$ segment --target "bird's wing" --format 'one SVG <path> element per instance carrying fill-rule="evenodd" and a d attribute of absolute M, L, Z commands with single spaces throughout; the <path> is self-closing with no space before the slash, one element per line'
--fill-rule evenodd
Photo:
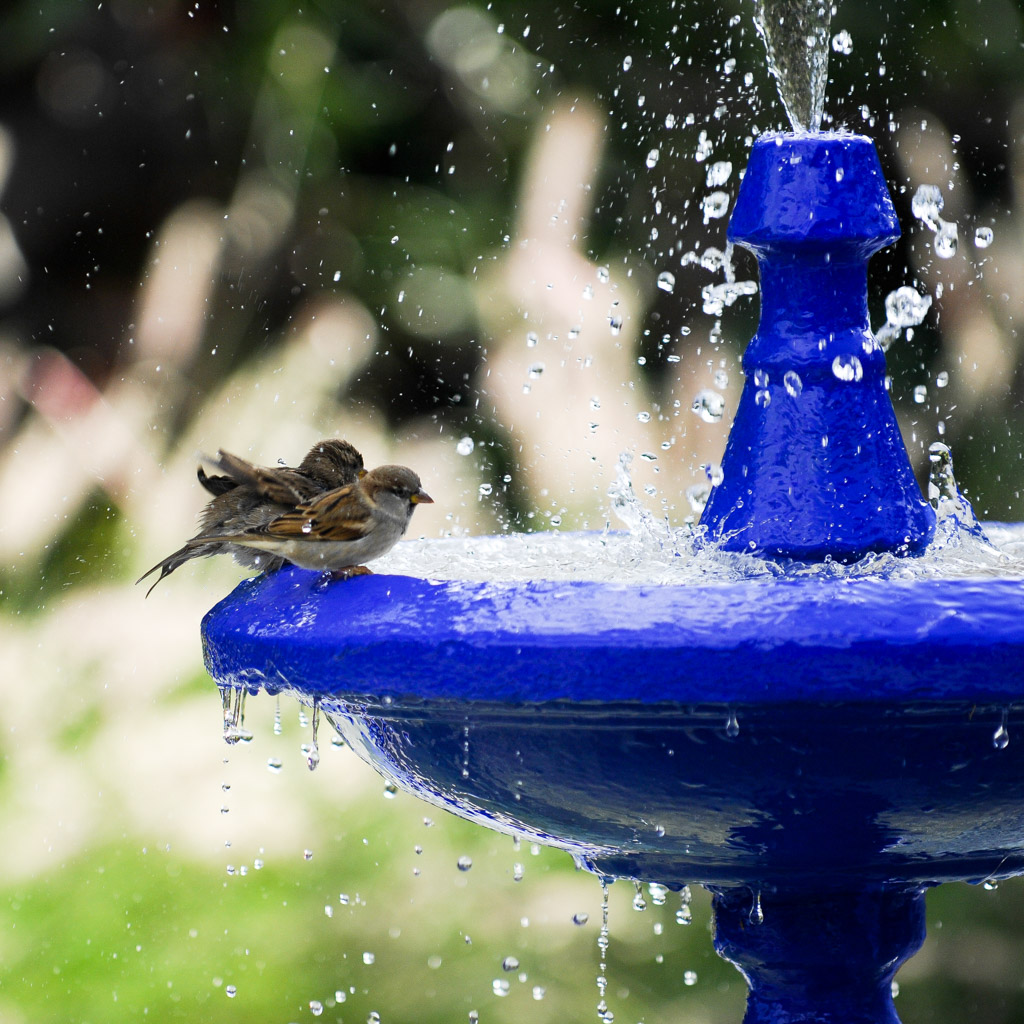
<path fill-rule="evenodd" d="M 284 538 L 300 538 L 315 541 L 341 541 L 356 540 L 364 537 L 374 529 L 376 524 L 371 515 L 372 506 L 358 484 L 350 484 L 325 493 L 309 502 L 299 506 L 268 524 L 264 532 L 269 535 Z"/>
<path fill-rule="evenodd" d="M 310 500 L 317 494 L 319 488 L 303 474 L 292 468 L 260 467 L 223 450 L 219 450 L 216 458 L 206 460 L 212 465 L 219 469 L 237 484 L 243 484 L 252 487 L 257 496 L 284 506 L 294 506 Z"/>
<path fill-rule="evenodd" d="M 209 476 L 200 465 L 197 469 L 197 477 L 200 484 L 210 493 L 216 497 L 228 492 L 238 486 L 238 482 L 230 477 L 221 475 Z"/>

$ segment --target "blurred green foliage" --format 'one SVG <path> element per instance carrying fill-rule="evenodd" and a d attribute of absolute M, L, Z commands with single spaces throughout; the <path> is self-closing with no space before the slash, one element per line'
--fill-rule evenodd
<path fill-rule="evenodd" d="M 184 398 L 163 430 L 180 434 L 205 397 L 288 328 L 302 299 L 318 292 L 352 293 L 372 312 L 383 330 L 380 348 L 342 400 L 379 405 L 396 424 L 422 414 L 500 441 L 466 388 L 489 343 L 465 286 L 504 251 L 516 223 L 515 188 L 532 132 L 555 97 L 593 97 L 608 117 L 607 148 L 585 248 L 589 257 L 644 262 L 657 271 L 710 234 L 698 213 L 705 169 L 692 158 L 703 131 L 718 158 L 741 167 L 750 134 L 782 124 L 746 0 L 564 3 L 338 0 L 332 3 L 16 0 L 0 11 L 0 125 L 10 133 L 15 156 L 0 201 L 30 272 L 0 300 L 0 332 L 26 347 L 55 345 L 101 387 L 115 378 L 130 345 L 134 305 L 152 235 L 187 200 L 213 201 L 234 211 L 232 245 L 207 308 L 208 346 L 194 354 Z M 228 876 L 216 857 L 169 849 L 114 815 L 103 841 L 0 886 L 0 1021 L 307 1020 L 319 999 L 325 1020 L 456 1021 L 478 1008 L 482 1021 L 587 1018 L 596 1003 L 598 882 L 578 875 L 562 853 L 529 851 L 443 815 L 427 830 L 422 806 L 403 796 L 383 806 L 376 796 L 318 808 L 339 819 L 311 860 L 275 858 Z M 1012 162 L 1015 105 L 1021 101 L 1022 13 L 1010 0 L 908 0 L 895 6 L 843 0 L 833 21 L 856 41 L 850 56 L 833 55 L 827 110 L 838 123 L 876 136 L 904 226 L 912 220 L 894 140 L 910 109 L 940 116 L 957 136 L 970 216 L 992 207 L 1020 225 Z M 947 885 L 929 896 L 931 939 L 903 973 L 898 1005 L 906 1021 L 1022 1021 L 1020 884 L 1008 882 L 998 894 Z M 609 1002 L 621 1020 L 737 1020 L 744 990 L 739 976 L 711 952 L 706 898 L 698 893 L 694 926 L 679 928 L 671 905 L 633 914 L 631 889 L 613 886 Z M 75 586 L 125 580 L 126 527 L 98 492 L 68 516 L 68 527 L 41 567 L 6 569 L 0 586 L 11 620 L 41 615 L 60 594 Z M 989 402 L 948 427 L 961 475 L 982 511 L 1020 519 L 1020 367 Z M 660 292 L 647 314 L 644 373 L 663 382 L 683 326 L 700 314 L 700 278 L 681 278 L 673 295 Z M 907 411 L 913 386 L 942 368 L 945 322 L 934 317 L 891 354 L 895 399 Z M 914 276 L 910 237 L 873 267 L 874 321 L 881 321 L 881 295 Z M 72 756 L 100 734 L 105 714 L 87 700 L 60 732 L 60 747 Z M 186 675 L 164 698 L 205 700 L 215 728 L 217 696 L 203 677 Z M 16 803 L 8 768 L 19 736 L 0 736 L 0 812 Z M 751 332 L 755 312 L 748 307 L 727 317 L 727 334 L 739 344 Z M 0 446 L 8 444 L 28 409 L 10 402 L 0 420 Z M 104 683 L 72 665 L 68 687 L 99 691 Z M 658 145 L 657 172 L 643 172 L 643 155 Z M 416 295 L 421 317 L 397 300 L 402 289 Z M 591 920 L 576 928 L 570 915 L 586 902 Z M 326 760 L 320 774 L 362 771 Z M 493 995 L 494 979 L 510 981 L 509 996 Z M 514 953 L 521 970 L 505 973 L 500 962 Z M 475 860 L 468 874 L 454 866 L 461 853 Z M 527 866 L 522 882 L 511 880 L 517 859 Z M 652 342 L 667 329 L 673 346 Z"/>

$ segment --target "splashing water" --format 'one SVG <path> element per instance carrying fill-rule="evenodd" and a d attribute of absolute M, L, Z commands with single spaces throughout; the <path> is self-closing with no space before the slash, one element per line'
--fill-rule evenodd
<path fill-rule="evenodd" d="M 626 530 L 580 533 L 551 532 L 403 541 L 375 563 L 376 571 L 445 580 L 503 583 L 534 580 L 706 586 L 742 582 L 772 582 L 784 577 L 830 579 L 1024 578 L 1024 526 L 986 523 L 983 532 L 970 506 L 956 488 L 945 444 L 932 447 L 932 481 L 928 489 L 940 522 L 935 539 L 923 556 L 907 558 L 891 553 L 871 553 L 855 563 L 807 563 L 722 551 L 701 541 L 700 527 L 691 522 L 675 527 L 646 508 L 635 493 L 629 471 L 632 455 L 621 455 L 615 480 L 609 489 L 611 511 Z"/>
<path fill-rule="evenodd" d="M 905 329 L 916 327 L 923 322 L 932 304 L 932 297 L 928 294 L 921 294 L 909 286 L 903 286 L 889 293 L 885 301 L 886 323 L 875 335 L 875 339 L 883 352 L 887 351 Z"/>
<path fill-rule="evenodd" d="M 819 131 L 823 115 L 829 53 L 832 0 L 755 0 L 755 26 L 766 45 L 768 71 L 775 77 L 781 100 L 794 131 Z"/>
<path fill-rule="evenodd" d="M 958 229 L 956 223 L 944 220 L 940 215 L 944 205 L 944 201 L 939 187 L 929 184 L 921 184 L 913 195 L 911 207 L 913 215 L 934 233 L 933 248 L 939 258 L 948 259 L 956 254 L 958 246 Z"/>
<path fill-rule="evenodd" d="M 936 512 L 937 521 L 936 536 L 932 544 L 933 548 L 962 547 L 969 542 L 974 542 L 974 546 L 992 547 L 968 500 L 961 493 L 954 477 L 952 454 L 950 448 L 942 442 L 934 442 L 929 449 L 929 469 L 928 498 Z"/>

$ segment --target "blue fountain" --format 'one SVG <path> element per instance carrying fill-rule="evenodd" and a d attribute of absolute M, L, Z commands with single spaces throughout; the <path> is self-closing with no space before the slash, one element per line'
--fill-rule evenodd
<path fill-rule="evenodd" d="M 762 322 L 743 360 L 747 380 L 722 466 L 699 528 L 701 543 L 770 560 L 774 573 L 690 586 L 584 582 L 475 583 L 377 575 L 326 585 L 317 574 L 292 568 L 245 582 L 205 617 L 203 635 L 208 669 L 226 691 L 288 690 L 320 708 L 353 748 L 387 778 L 425 799 L 487 826 L 567 849 L 596 874 L 669 884 L 701 882 L 714 892 L 716 950 L 739 967 L 751 986 L 745 1022 L 896 1022 L 890 980 L 924 938 L 924 891 L 942 880 L 993 879 L 1024 872 L 1024 745 L 1008 742 L 1024 716 L 1024 582 L 997 578 L 944 579 L 891 570 L 883 576 L 807 572 L 808 562 L 848 563 L 877 552 L 904 566 L 926 548 L 935 530 L 935 512 L 920 496 L 886 391 L 884 357 L 868 329 L 866 267 L 869 256 L 900 233 L 871 140 L 843 134 L 778 134 L 756 140 L 728 233 L 757 254 L 762 281 Z"/>

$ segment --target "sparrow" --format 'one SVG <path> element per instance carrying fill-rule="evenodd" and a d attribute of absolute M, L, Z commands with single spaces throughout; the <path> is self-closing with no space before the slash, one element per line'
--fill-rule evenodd
<path fill-rule="evenodd" d="M 392 548 L 405 533 L 417 504 L 433 503 L 433 499 L 423 490 L 418 475 L 405 466 L 385 465 L 370 471 L 354 482 L 327 492 L 261 525 L 236 533 L 217 535 L 217 542 L 251 549 L 307 569 L 329 570 L 337 578 L 370 573 L 364 562 L 380 557 Z M 184 547 L 201 546 L 209 542 L 198 536 Z"/>
<path fill-rule="evenodd" d="M 237 562 L 247 567 L 271 571 L 284 564 L 284 559 L 266 555 L 249 547 L 241 547 L 225 542 L 224 536 L 262 526 L 322 494 L 355 482 L 365 473 L 361 454 L 347 441 L 330 439 L 319 442 L 310 449 L 298 467 L 260 467 L 222 450 L 207 462 L 223 475 L 207 475 L 201 465 L 197 471 L 198 481 L 213 497 L 200 514 L 200 528 L 195 537 L 147 571 L 137 582 L 142 581 L 159 569 L 160 574 L 147 593 L 168 575 L 191 558 L 231 552 Z"/>

